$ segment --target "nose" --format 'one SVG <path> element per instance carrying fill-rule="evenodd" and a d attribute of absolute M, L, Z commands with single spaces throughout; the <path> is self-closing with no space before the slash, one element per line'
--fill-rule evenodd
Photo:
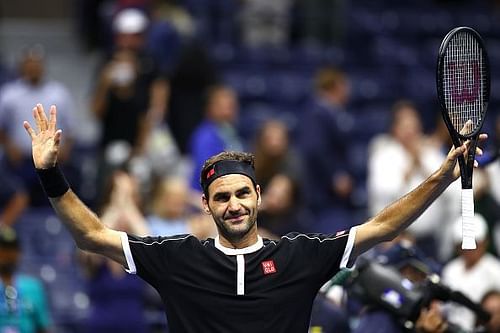
<path fill-rule="evenodd" d="M 229 201 L 228 210 L 231 212 L 236 212 L 240 210 L 241 206 L 239 200 L 235 197 L 233 195 Z"/>

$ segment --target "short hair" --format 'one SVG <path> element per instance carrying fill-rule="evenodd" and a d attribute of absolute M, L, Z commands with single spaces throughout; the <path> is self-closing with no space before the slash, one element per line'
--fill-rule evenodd
<path fill-rule="evenodd" d="M 332 67 L 326 67 L 319 70 L 316 74 L 314 80 L 315 89 L 319 91 L 327 91 L 331 89 L 335 88 L 340 84 L 345 82 L 347 78 L 344 72 L 336 68 Z"/>
<path fill-rule="evenodd" d="M 401 99 L 399 100 L 398 100 L 392 105 L 391 112 L 394 114 L 403 109 L 408 108 L 412 109 L 417 110 L 416 104 L 411 101 L 406 99 Z"/>
<path fill-rule="evenodd" d="M 229 160 L 236 161 L 245 162 L 251 165 L 252 168 L 255 168 L 255 158 L 253 154 L 245 152 L 231 151 L 224 151 L 209 158 L 204 162 L 200 175 L 200 185 L 203 181 L 203 176 L 211 166 L 218 162 L 223 161 Z M 206 192 L 204 191 L 205 196 L 208 196 L 208 187 Z"/>
<path fill-rule="evenodd" d="M 418 115 L 418 109 L 416 105 L 416 104 L 409 100 L 405 99 L 401 99 L 394 102 L 394 103 L 391 108 L 390 118 L 390 122 L 391 126 L 395 124 L 396 120 L 396 118 L 399 112 L 404 109 L 410 109 L 414 110 Z"/>

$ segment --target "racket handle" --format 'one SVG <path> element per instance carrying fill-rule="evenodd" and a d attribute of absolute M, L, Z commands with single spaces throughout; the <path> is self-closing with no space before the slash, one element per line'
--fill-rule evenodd
<path fill-rule="evenodd" d="M 476 230 L 474 220 L 474 208 L 473 189 L 462 189 L 461 195 L 462 197 L 462 249 L 476 249 L 475 234 Z"/>

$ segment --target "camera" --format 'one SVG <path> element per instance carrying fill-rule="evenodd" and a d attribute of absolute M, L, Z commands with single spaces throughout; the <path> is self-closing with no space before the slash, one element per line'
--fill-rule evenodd
<path fill-rule="evenodd" d="M 439 276 L 431 274 L 421 283 L 414 283 L 403 276 L 395 267 L 385 266 L 375 261 L 361 260 L 345 282 L 345 286 L 348 290 L 349 294 L 359 300 L 364 304 L 383 309 L 396 318 L 404 329 L 411 331 L 414 327 L 422 308 L 427 307 L 434 300 L 439 300 L 445 302 L 453 302 L 464 306 L 473 311 L 481 322 L 489 322 L 490 316 L 479 304 L 475 303 L 462 293 L 451 289 L 439 282 Z M 464 331 L 457 326 L 449 324 L 448 333 L 463 333 Z"/>

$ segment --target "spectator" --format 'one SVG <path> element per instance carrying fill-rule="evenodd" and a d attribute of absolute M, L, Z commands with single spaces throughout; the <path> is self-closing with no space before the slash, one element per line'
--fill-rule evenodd
<path fill-rule="evenodd" d="M 236 94 L 231 88 L 221 85 L 217 85 L 208 89 L 207 93 L 205 111 L 205 120 L 201 122 L 192 135 L 190 142 L 190 153 L 194 168 L 191 179 L 191 187 L 196 190 L 200 191 L 200 185 L 199 175 L 204 161 L 209 157 L 223 151 L 228 150 L 238 151 L 242 149 L 242 144 L 235 127 L 238 114 L 238 103 Z"/>
<path fill-rule="evenodd" d="M 484 217 L 488 224 L 488 230 L 491 230 L 488 234 L 488 252 L 498 256 L 500 248 L 499 236 L 500 210 L 500 202 L 497 202 L 493 196 L 491 190 L 492 185 L 494 182 L 491 174 L 489 174 L 485 168 L 477 168 L 474 173 L 474 184 L 473 188 L 474 198 L 474 208 L 476 213 L 478 213 Z"/>
<path fill-rule="evenodd" d="M 285 234 L 292 231 L 306 232 L 312 229 L 311 225 L 312 217 L 301 203 L 299 187 L 294 179 L 284 174 L 277 174 L 271 180 L 262 196 L 262 203 L 260 209 L 259 226 L 274 235 L 280 237 Z"/>
<path fill-rule="evenodd" d="M 45 78 L 45 51 L 39 44 L 25 49 L 19 61 L 20 78 L 4 85 L 0 93 L 0 140 L 4 153 L 4 166 L 7 171 L 21 180 L 25 189 L 29 193 L 33 204 L 39 204 L 46 202 L 45 195 L 38 190 L 39 186 L 36 174 L 32 171 L 31 152 L 30 143 L 19 129 L 19 126 L 11 126 L 16 123 L 21 123 L 32 115 L 33 105 L 41 100 L 48 105 L 56 105 L 65 112 L 60 117 L 61 127 L 65 132 L 74 133 L 73 129 L 74 125 L 73 101 L 66 87 L 60 83 Z M 75 179 L 75 171 L 69 163 L 69 158 L 75 140 L 70 133 L 61 146 L 61 158 L 60 163 L 68 174 L 69 178 L 73 179 L 78 184 Z"/>
<path fill-rule="evenodd" d="M 417 285 L 423 283 L 429 274 L 437 274 L 439 267 L 434 261 L 426 257 L 414 244 L 412 239 L 406 234 L 402 234 L 389 243 L 383 243 L 378 246 L 372 251 L 373 259 L 379 263 L 396 269 L 408 282 Z M 410 331 L 403 327 L 405 318 L 400 318 L 378 304 L 376 305 L 371 304 L 363 308 L 359 316 L 359 321 L 354 331 L 356 333 L 397 333 L 410 332 Z M 411 332 L 422 333 L 430 333 L 445 332 L 447 325 L 446 321 L 438 303 L 434 301 L 429 307 L 421 309 L 420 314 L 415 323 L 415 329 Z"/>
<path fill-rule="evenodd" d="M 491 314 L 491 318 L 489 322 L 485 324 L 486 328 L 486 333 L 500 333 L 500 289 L 490 290 L 490 291 L 486 292 L 481 301 L 481 305 L 485 310 Z"/>
<path fill-rule="evenodd" d="M 184 179 L 177 177 L 165 179 L 158 187 L 152 200 L 151 214 L 147 218 L 151 235 L 156 236 L 174 235 L 191 233 L 195 234 L 199 237 L 206 237 L 214 232 L 212 224 L 204 219 L 197 218 L 199 213 L 190 205 L 191 197 L 191 191 L 189 185 Z"/>
<path fill-rule="evenodd" d="M 0 290 L 2 297 L 0 297 L 0 332 L 41 333 L 49 332 L 51 321 L 49 317 L 49 309 L 42 283 L 37 279 L 33 277 L 17 273 L 17 267 L 21 254 L 20 242 L 15 231 L 11 228 L 3 225 L 0 229 Z"/>
<path fill-rule="evenodd" d="M 175 139 L 182 153 L 186 155 L 189 151 L 189 141 L 190 137 L 198 125 L 204 119 L 205 93 L 209 88 L 217 83 L 217 72 L 214 64 L 206 48 L 200 40 L 193 38 L 187 42 L 181 51 L 179 59 L 171 77 L 171 95 L 169 101 L 169 110 L 167 119 Z"/>
<path fill-rule="evenodd" d="M 181 155 L 179 148 L 169 126 L 164 119 L 167 109 L 161 109 L 149 112 L 147 118 L 148 129 L 145 140 L 143 154 L 141 156 L 151 168 L 151 172 L 150 176 L 154 179 L 161 179 L 167 177 L 186 176 L 186 162 Z"/>
<path fill-rule="evenodd" d="M 328 225 L 327 229 L 333 230 L 340 228 L 347 227 L 353 223 L 352 219 L 353 207 L 352 195 L 355 184 L 351 171 L 352 169 L 348 154 L 353 126 L 353 119 L 346 109 L 350 93 L 350 87 L 346 74 L 336 68 L 321 68 L 315 76 L 315 95 L 310 109 L 305 112 L 304 117 L 301 121 L 300 146 L 304 159 L 305 177 L 304 181 L 305 187 L 305 197 L 310 207 L 320 213 L 327 213 L 327 217 L 318 219 L 329 221 L 344 221 L 345 225 Z"/>
<path fill-rule="evenodd" d="M 156 64 L 146 49 L 146 34 L 149 24 L 149 20 L 143 12 L 137 9 L 130 8 L 119 11 L 113 21 L 115 48 L 110 60 L 102 68 L 93 99 L 93 111 L 97 119 L 102 122 L 102 134 L 100 142 L 100 156 L 98 184 L 103 184 L 110 171 L 118 165 L 130 159 L 141 156 L 146 150 L 148 139 L 147 133 L 159 128 L 158 119 L 163 120 L 169 96 L 169 83 L 160 73 Z M 146 171 L 145 179 L 149 176 L 150 171 Z M 121 155 L 116 162 L 116 154 Z M 103 190 L 98 188 L 99 194 Z"/>
<path fill-rule="evenodd" d="M 488 245 L 487 237 L 488 233 L 487 223 L 483 217 L 476 213 L 474 220 L 476 227 L 476 233 L 477 249 L 473 250 L 459 250 L 459 256 L 448 263 L 443 270 L 443 283 L 447 284 L 450 288 L 461 292 L 475 302 L 479 302 L 488 290 L 493 289 L 500 289 L 500 261 L 492 255 L 486 252 Z M 466 330 L 474 329 L 475 317 L 471 311 L 463 307 L 450 305 L 448 318 L 450 322 L 454 323 Z M 462 236 L 462 228 L 461 217 L 454 222 L 453 229 L 453 235 L 457 245 L 461 242 Z"/>
<path fill-rule="evenodd" d="M 166 73 L 171 73 L 179 51 L 179 41 L 176 33 L 169 23 L 161 20 L 150 21 L 142 11 L 132 8 L 127 8 L 118 12 L 113 22 L 115 37 L 115 56 L 123 51 L 134 55 L 134 66 L 129 66 L 129 72 L 131 67 L 135 67 L 135 72 L 129 84 L 134 90 L 128 98 L 121 97 L 122 104 L 118 103 L 109 103 L 105 122 L 108 126 L 104 129 L 104 133 L 117 132 L 116 128 L 122 128 L 122 137 L 118 137 L 113 140 L 119 143 L 124 137 L 130 146 L 130 152 L 129 157 L 134 160 L 133 164 L 144 170 L 141 176 L 141 185 L 146 188 L 145 194 L 151 187 L 150 181 L 168 176 L 182 174 L 183 165 L 178 146 L 166 121 L 169 110 L 168 106 L 170 98 L 170 83 Z M 133 118 L 123 127 L 122 110 L 129 110 Z M 114 116 L 120 118 L 110 120 Z M 122 74 L 124 74 L 124 69 L 122 64 Z"/>
<path fill-rule="evenodd" d="M 428 140 L 423 133 L 420 119 L 417 109 L 410 101 L 397 101 L 393 107 L 390 134 L 382 134 L 374 138 L 370 144 L 369 153 L 368 178 L 367 184 L 369 197 L 370 214 L 372 214 L 408 191 L 426 178 L 429 172 L 439 165 L 444 155 L 436 145 L 427 144 Z M 452 244 L 452 240 L 450 236 L 450 223 L 458 216 L 460 199 L 456 196 L 460 193 L 457 182 L 451 186 L 418 220 L 419 222 L 413 225 L 408 229 L 416 239 L 418 247 L 422 249 L 428 256 L 435 257 L 439 254 L 441 259 L 450 255 Z"/>
<path fill-rule="evenodd" d="M 276 174 L 283 174 L 291 178 L 298 184 L 302 173 L 302 162 L 297 154 L 290 144 L 288 130 L 286 126 L 283 122 L 276 120 L 267 120 L 260 128 L 256 136 L 254 150 L 256 159 L 255 166 L 256 178 L 264 191 L 268 184 Z"/>

